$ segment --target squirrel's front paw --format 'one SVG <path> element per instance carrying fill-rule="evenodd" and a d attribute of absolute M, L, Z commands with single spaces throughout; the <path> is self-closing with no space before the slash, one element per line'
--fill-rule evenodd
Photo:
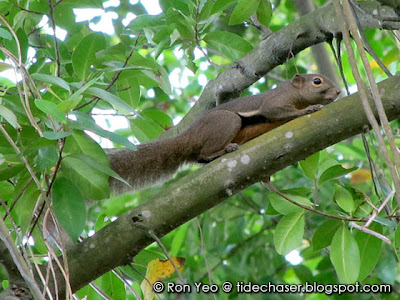
<path fill-rule="evenodd" d="M 307 108 L 307 112 L 310 113 L 311 113 L 315 112 L 319 110 L 324 106 L 320 104 L 315 104 L 317 105 L 312 105 Z"/>

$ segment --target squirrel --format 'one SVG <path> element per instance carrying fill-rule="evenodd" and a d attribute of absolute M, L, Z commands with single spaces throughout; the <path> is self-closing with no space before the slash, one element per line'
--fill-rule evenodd
<path fill-rule="evenodd" d="M 195 121 L 185 130 L 177 136 L 167 139 L 142 144 L 137 146 L 137 150 L 122 148 L 111 149 L 108 153 L 112 169 L 131 185 L 131 189 L 137 189 L 167 179 L 175 173 L 182 164 L 189 163 L 207 163 L 229 152 L 237 150 L 240 145 L 293 119 L 319 110 L 322 106 L 330 103 L 337 98 L 341 91 L 328 79 L 323 76 L 315 74 L 297 74 L 290 80 L 273 89 L 261 94 L 236 98 L 211 109 Z M 110 188 L 115 192 L 127 191 L 129 188 L 125 183 L 110 177 Z"/>

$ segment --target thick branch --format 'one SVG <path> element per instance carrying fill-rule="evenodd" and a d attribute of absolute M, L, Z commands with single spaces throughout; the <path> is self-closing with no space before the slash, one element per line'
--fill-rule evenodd
<path fill-rule="evenodd" d="M 336 19 L 334 7 L 331 5 L 317 9 L 293 22 L 280 30 L 272 34 L 258 45 L 253 51 L 238 61 L 234 67 L 220 74 L 216 79 L 209 82 L 205 87 L 199 99 L 194 106 L 180 123 L 179 125 L 167 131 L 164 135 L 165 137 L 175 135 L 184 129 L 207 110 L 215 106 L 216 101 L 237 97 L 241 92 L 277 66 L 282 64 L 294 55 L 311 46 L 322 42 L 329 41 L 341 34 L 341 29 L 340 24 Z M 366 29 L 374 28 L 381 29 L 400 29 L 400 17 L 391 7 L 383 6 L 376 1 L 367 2 L 363 1 L 357 3 L 361 9 L 357 9 L 356 12 L 359 19 L 361 28 Z"/>
<path fill-rule="evenodd" d="M 133 257 L 153 241 L 148 232 L 153 232 L 160 237 L 240 191 L 270 175 L 331 145 L 368 129 L 368 122 L 363 112 L 358 94 L 354 94 L 329 105 L 317 112 L 292 121 L 245 144 L 237 151 L 222 157 L 174 183 L 164 190 L 163 193 L 133 209 L 83 242 L 74 246 L 67 251 L 72 289 L 77 290 L 96 278 L 115 267 L 129 263 Z M 380 83 L 379 88 L 387 115 L 391 120 L 400 117 L 400 74 Z M 62 275 L 58 273 L 59 294 L 64 292 L 61 286 L 63 282 Z"/>

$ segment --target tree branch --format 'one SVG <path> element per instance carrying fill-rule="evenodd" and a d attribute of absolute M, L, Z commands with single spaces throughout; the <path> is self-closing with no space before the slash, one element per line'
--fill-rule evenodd
<path fill-rule="evenodd" d="M 223 101 L 239 96 L 241 92 L 273 69 L 287 61 L 291 53 L 295 55 L 305 49 L 313 45 L 332 40 L 334 37 L 341 36 L 341 27 L 336 17 L 333 5 L 332 4 L 316 10 L 298 19 L 276 32 L 270 35 L 265 39 L 250 53 L 237 62 L 234 67 L 219 74 L 217 78 L 209 82 L 205 87 L 199 99 L 193 107 L 178 125 L 165 132 L 164 137 L 169 137 L 177 134 L 182 131 L 207 110 L 215 106 L 218 101 Z M 394 11 L 392 7 L 382 6 L 378 1 L 356 2 L 361 9 L 357 10 L 357 16 L 359 20 L 361 28 L 366 29 L 376 28 L 379 29 L 400 29 L 400 16 Z M 388 19 L 393 21 L 383 21 Z"/>
<path fill-rule="evenodd" d="M 241 146 L 239 150 L 214 161 L 193 173 L 172 184 L 159 195 L 133 209 L 86 240 L 72 247 L 67 252 L 72 290 L 76 291 L 102 274 L 116 267 L 129 263 L 135 255 L 154 241 L 147 233 L 147 229 L 153 231 L 157 236 L 161 237 L 186 222 L 218 204 L 236 193 L 286 167 L 342 140 L 364 131 L 369 128 L 368 120 L 362 112 L 362 106 L 358 94 L 354 94 L 331 104 L 316 113 L 299 118 L 277 128 Z M 381 82 L 378 86 L 382 94 L 382 100 L 387 114 L 390 120 L 400 117 L 400 74 Z M 59 294 L 64 293 L 63 276 L 57 271 Z M 230 168 L 232 161 L 237 161 L 236 167 Z M 107 248 L 102 247 L 107 243 Z"/>

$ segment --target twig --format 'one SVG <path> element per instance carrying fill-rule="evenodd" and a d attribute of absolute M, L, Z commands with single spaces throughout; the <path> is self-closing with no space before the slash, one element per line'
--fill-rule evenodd
<path fill-rule="evenodd" d="M 361 37 L 365 47 L 368 52 L 379 66 L 385 73 L 389 77 L 393 76 L 386 66 L 385 65 L 377 55 L 370 44 L 363 30 L 358 30 L 358 34 L 359 33 Z M 360 29 L 361 27 L 360 21 L 358 16 L 356 12 L 354 11 L 357 9 L 363 13 L 365 12 L 353 2 L 352 1 L 350 7 L 353 14 L 354 20 L 358 28 Z"/>
<path fill-rule="evenodd" d="M 45 241 L 45 243 L 47 247 L 49 252 L 56 262 L 65 280 L 66 284 L 67 298 L 71 298 L 73 293 L 72 290 L 69 280 L 69 273 L 67 256 L 65 255 L 66 251 L 63 241 L 60 234 L 59 225 L 49 209 L 46 213 L 44 217 L 43 224 L 47 224 L 46 218 L 51 217 L 53 222 L 55 226 L 53 227 L 58 230 L 58 235 L 60 238 L 60 247 L 62 251 L 63 257 L 63 265 L 61 262 L 58 257 L 49 244 Z"/>
<path fill-rule="evenodd" d="M 45 13 L 40 12 L 27 9 L 26 9 L 22 7 L 17 4 L 14 4 L 14 6 L 22 10 L 23 11 L 34 14 L 41 15 L 45 15 Z"/>
<path fill-rule="evenodd" d="M 4 17 L 0 14 L 0 19 L 4 25 L 5 24 L 7 26 L 14 38 L 15 42 L 17 46 L 18 58 L 18 66 L 21 66 L 22 64 L 22 55 L 21 46 L 19 42 L 19 40 L 14 30 L 13 29 Z"/>
<path fill-rule="evenodd" d="M 107 300 L 114 300 L 111 298 L 93 282 L 92 282 L 88 284 L 104 299 Z"/>
<path fill-rule="evenodd" d="M 51 189 L 55 180 L 61 164 L 62 158 L 62 154 L 65 144 L 65 139 L 67 138 L 62 138 L 60 144 L 61 142 L 58 160 L 56 164 L 54 172 L 48 188 L 47 189 L 46 193 L 46 197 L 47 199 L 50 195 Z M 28 236 L 31 236 L 45 207 L 46 201 L 47 200 L 44 200 L 35 219 Z"/>
<path fill-rule="evenodd" d="M 134 45 L 124 62 L 122 69 L 126 67 L 135 50 L 135 46 L 137 45 L 139 38 L 141 35 L 140 33 L 137 37 Z M 116 72 L 109 83 L 105 89 L 107 91 L 111 88 L 118 79 L 123 70 L 119 70 L 121 71 Z M 73 110 L 75 111 L 87 106 L 94 102 L 97 102 L 93 105 L 95 106 L 100 98 L 98 97 L 94 97 L 93 99 L 81 105 L 74 108 Z"/>
<path fill-rule="evenodd" d="M 390 245 L 391 243 L 391 242 L 388 238 L 377 232 L 367 228 L 365 226 L 361 226 L 353 222 L 351 222 L 349 223 L 350 227 L 351 227 L 355 228 L 361 231 L 374 236 L 381 240 Z"/>
<path fill-rule="evenodd" d="M 368 220 L 363 226 L 364 227 L 369 227 L 369 225 L 373 222 L 376 217 L 381 211 L 392 197 L 394 196 L 395 192 L 394 190 L 390 192 L 390 193 L 382 203 L 377 209 L 375 208 L 371 216 Z"/>
<path fill-rule="evenodd" d="M 194 30 L 194 37 L 196 45 L 202 53 L 206 59 L 208 63 L 218 68 L 229 68 L 230 66 L 219 65 L 212 62 L 208 55 L 200 44 L 199 35 L 198 25 L 198 20 L 200 12 L 199 10 L 200 6 L 200 2 L 201 1 L 197 0 L 196 7 L 195 23 Z"/>
<path fill-rule="evenodd" d="M 213 271 L 219 267 L 226 260 L 227 260 L 237 254 L 238 251 L 242 248 L 248 243 L 254 239 L 258 237 L 266 231 L 266 230 L 271 229 L 270 226 L 264 226 L 264 227 L 260 229 L 260 231 L 242 241 L 232 248 L 230 250 L 227 254 L 222 257 L 222 259 L 211 268 L 211 271 Z M 199 282 L 206 278 L 208 274 L 206 273 L 200 277 L 195 280 L 195 281 Z"/>
<path fill-rule="evenodd" d="M 17 203 L 20 198 L 23 194 L 32 181 L 33 180 L 31 176 L 27 181 L 26 183 L 19 192 L 18 194 L 12 202 L 12 203 L 9 210 L 11 212 Z M 7 216 L 6 214 L 3 219 L 4 221 L 7 217 Z"/>
<path fill-rule="evenodd" d="M 372 109 L 368 101 L 367 91 L 362 81 L 361 76 L 357 68 L 356 60 L 352 45 L 350 41 L 349 30 L 347 27 L 347 23 L 344 18 L 344 13 L 338 0 L 334 1 L 334 3 L 338 20 L 342 27 L 342 32 L 348 55 L 349 61 L 352 66 L 352 72 L 357 84 L 360 97 L 366 116 L 376 136 L 386 163 L 391 175 L 396 190 L 400 192 L 400 181 L 387 149 L 377 121 L 374 116 Z M 362 44 L 359 38 L 357 40 L 358 34 L 354 22 L 349 21 L 350 16 L 347 17 L 351 31 L 356 42 L 368 76 L 371 86 L 371 90 L 374 96 L 375 101 L 380 119 L 386 132 L 393 155 L 397 167 L 400 168 L 399 153 L 395 153 L 396 147 L 390 140 L 394 141 L 392 133 L 383 107 L 380 98 L 379 92 L 373 78 L 372 73 L 368 65 L 368 61 L 362 47 Z M 399 193 L 395 193 L 396 200 L 400 207 L 400 197 Z M 349 9 L 347 0 L 344 0 L 343 4 L 347 4 L 346 8 L 347 12 Z"/>
<path fill-rule="evenodd" d="M 369 145 L 366 138 L 365 134 L 363 134 L 361 135 L 363 144 L 367 158 L 369 164 L 370 170 L 371 175 L 374 188 L 376 194 L 378 198 L 380 197 L 379 194 L 376 182 L 375 174 L 376 176 L 376 170 L 375 165 L 371 156 Z"/>
<path fill-rule="evenodd" d="M 212 285 L 211 272 L 208 262 L 205 249 L 204 240 L 203 234 L 200 221 L 198 217 L 196 217 L 197 227 L 198 225 L 200 235 L 201 245 L 201 250 L 204 260 L 207 271 L 208 276 L 209 284 Z M 213 293 L 214 299 L 216 299 L 216 297 L 215 293 Z"/>
<path fill-rule="evenodd" d="M 23 244 L 23 237 L 20 230 L 19 231 L 18 227 L 13 218 L 11 215 L 11 213 L 6 204 L 0 196 L 0 201 L 6 213 L 6 216 L 9 216 L 9 219 L 11 223 L 15 234 L 16 234 L 18 243 L 21 245 Z M 24 261 L 28 261 L 28 255 L 26 251 L 25 247 L 21 247 L 22 257 L 26 260 Z M 5 220 L 5 219 L 6 218 L 2 219 Z"/>
<path fill-rule="evenodd" d="M 59 48 L 58 43 L 56 35 L 56 27 L 54 15 L 54 8 L 52 0 L 48 0 L 49 6 L 49 16 L 51 24 L 53 31 L 53 39 L 55 48 L 56 64 L 56 76 L 59 77 L 60 77 L 60 72 L 61 66 Z"/>
<path fill-rule="evenodd" d="M 6 225 L 2 219 L 0 219 L 0 238 L 4 243 L 13 259 L 13 260 L 19 271 L 22 277 L 28 286 L 35 300 L 40 299 L 45 300 L 44 296 L 41 293 L 39 288 L 32 275 L 26 262 L 20 254 L 19 251 L 12 241 L 11 237 L 8 233 L 8 229 Z"/>
<path fill-rule="evenodd" d="M 135 221 L 134 225 L 146 231 L 149 236 L 154 240 L 155 240 L 173 266 L 178 276 L 182 283 L 186 282 L 185 281 L 179 269 L 174 262 L 169 254 L 167 250 L 161 241 L 156 235 L 153 230 L 147 227 L 144 224 L 136 222 Z"/>
<path fill-rule="evenodd" d="M 291 199 L 278 190 L 275 186 L 274 187 L 270 181 L 269 177 L 263 181 L 269 189 L 288 201 L 295 205 L 300 207 L 304 209 L 321 215 L 327 217 L 344 221 L 364 222 L 368 222 L 367 221 L 366 219 L 362 219 L 348 218 L 332 215 L 319 211 L 313 208 L 299 203 Z"/>
<path fill-rule="evenodd" d="M 41 95 L 37 91 L 36 87 L 34 85 L 33 81 L 25 68 L 23 64 L 19 66 L 19 59 L 14 56 L 10 51 L 0 44 L 0 50 L 4 53 L 7 58 L 9 58 L 12 63 L 18 66 L 13 66 L 16 78 L 18 73 L 17 70 L 21 72 L 22 82 L 24 89 L 23 93 L 21 89 L 20 84 L 16 84 L 17 89 L 20 99 L 22 105 L 32 126 L 34 127 L 40 136 L 42 136 L 42 132 L 40 128 L 36 122 L 32 113 L 30 109 L 29 98 L 29 93 L 27 90 L 27 84 L 26 79 L 28 79 L 32 88 L 32 92 L 33 92 L 36 99 L 41 99 Z"/>
<path fill-rule="evenodd" d="M 124 284 L 127 289 L 134 295 L 137 300 L 140 300 L 141 298 L 139 294 L 133 289 L 130 283 L 125 279 L 123 275 L 118 272 L 119 271 L 121 271 L 117 268 L 112 270 L 112 273 L 120 279 Z"/>
<path fill-rule="evenodd" d="M 251 23 L 249 22 L 254 27 L 261 32 L 262 38 L 263 40 L 267 38 L 267 37 L 273 33 L 271 29 L 267 27 L 260 23 L 260 22 L 258 19 L 256 14 L 255 14 L 250 17 Z"/>
<path fill-rule="evenodd" d="M 4 136 L 11 145 L 17 154 L 18 154 L 22 161 L 25 165 L 32 178 L 35 182 L 39 190 L 41 189 L 41 185 L 39 180 L 36 175 L 29 163 L 18 147 L 14 142 L 2 125 L 0 122 L 0 130 Z"/>

